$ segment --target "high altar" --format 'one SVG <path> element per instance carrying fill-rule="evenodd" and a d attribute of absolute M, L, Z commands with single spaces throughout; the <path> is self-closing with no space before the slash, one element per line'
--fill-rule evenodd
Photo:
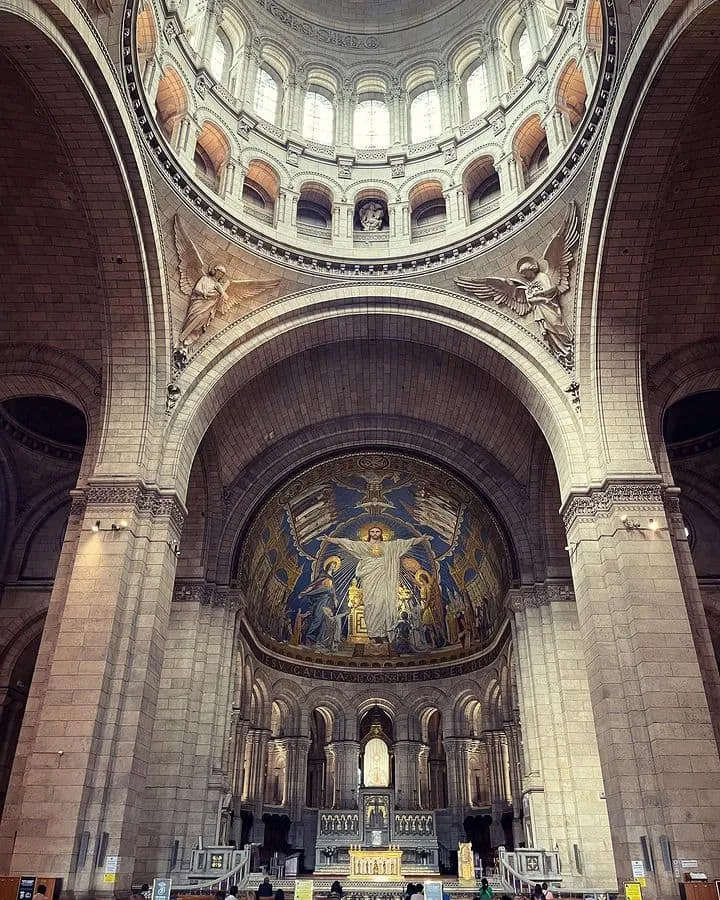
<path fill-rule="evenodd" d="M 400 880 L 408 873 L 429 874 L 438 872 L 438 846 L 434 813 L 430 811 L 396 809 L 393 789 L 367 787 L 359 789 L 358 806 L 354 809 L 328 809 L 319 811 L 316 844 L 315 872 L 345 875 L 361 880 Z"/>

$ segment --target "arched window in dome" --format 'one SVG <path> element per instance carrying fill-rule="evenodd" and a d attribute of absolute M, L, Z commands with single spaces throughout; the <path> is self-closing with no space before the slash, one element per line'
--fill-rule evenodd
<path fill-rule="evenodd" d="M 218 31 L 215 38 L 210 63 L 210 72 L 217 81 L 223 83 L 226 81 L 226 74 L 231 64 L 231 58 L 232 54 L 230 42 L 224 32 Z"/>
<path fill-rule="evenodd" d="M 534 61 L 534 55 L 529 35 L 527 29 L 523 28 L 521 33 L 517 41 L 517 48 L 522 74 L 526 75 L 532 66 Z"/>
<path fill-rule="evenodd" d="M 353 122 L 354 147 L 361 149 L 368 149 L 387 148 L 390 143 L 390 121 L 388 107 L 384 100 L 377 98 L 368 98 L 360 101 L 355 108 Z"/>
<path fill-rule="evenodd" d="M 306 94 L 304 103 L 303 136 L 307 139 L 331 146 L 334 142 L 334 121 L 335 113 L 332 101 L 323 93 L 316 90 L 309 90 Z"/>
<path fill-rule="evenodd" d="M 265 67 L 260 67 L 257 71 L 253 104 L 256 112 L 261 118 L 272 124 L 276 123 L 279 101 L 279 89 L 278 80 Z"/>
<path fill-rule="evenodd" d="M 489 88 L 487 68 L 486 63 L 479 63 L 472 71 L 466 81 L 467 111 L 468 119 L 471 120 L 482 114 L 489 107 Z"/>
<path fill-rule="evenodd" d="M 411 143 L 419 143 L 437 136 L 441 133 L 442 129 L 439 95 L 435 88 L 431 87 L 420 91 L 411 102 L 410 109 L 410 129 Z"/>

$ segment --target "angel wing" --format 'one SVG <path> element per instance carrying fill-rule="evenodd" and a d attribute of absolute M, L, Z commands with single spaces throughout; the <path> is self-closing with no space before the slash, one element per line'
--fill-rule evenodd
<path fill-rule="evenodd" d="M 569 204 L 564 222 L 549 243 L 544 255 L 549 277 L 560 294 L 565 293 L 569 288 L 570 265 L 573 261 L 573 250 L 579 242 L 579 221 L 576 203 L 574 201 Z"/>
<path fill-rule="evenodd" d="M 485 301 L 493 301 L 500 305 L 505 305 L 513 311 L 520 315 L 525 315 L 531 310 L 531 306 L 526 297 L 526 284 L 518 279 L 508 278 L 487 277 L 477 281 L 460 279 L 455 279 L 455 283 L 461 290 L 474 295 Z"/>
<path fill-rule="evenodd" d="M 194 244 L 184 231 L 178 215 L 174 219 L 174 235 L 175 245 L 178 257 L 178 272 L 182 291 L 190 295 L 198 281 L 205 273 L 205 267 L 198 251 Z"/>
<path fill-rule="evenodd" d="M 277 287 L 282 279 L 238 279 L 227 281 L 223 284 L 225 295 L 220 305 L 219 314 L 224 314 L 236 305 L 253 299 L 264 292 Z"/>

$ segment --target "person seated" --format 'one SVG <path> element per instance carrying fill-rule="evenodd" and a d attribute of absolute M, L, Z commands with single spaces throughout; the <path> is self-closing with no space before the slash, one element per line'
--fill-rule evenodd
<path fill-rule="evenodd" d="M 273 897 L 274 893 L 273 887 L 270 881 L 269 877 L 266 876 L 263 881 L 260 885 L 257 891 L 257 898 L 268 898 Z"/>
<path fill-rule="evenodd" d="M 285 900 L 284 890 L 282 888 L 279 888 L 275 891 L 274 900 Z"/>
<path fill-rule="evenodd" d="M 332 884 L 330 888 L 329 897 L 334 898 L 341 897 L 343 893 L 343 889 L 339 881 L 335 880 Z"/>

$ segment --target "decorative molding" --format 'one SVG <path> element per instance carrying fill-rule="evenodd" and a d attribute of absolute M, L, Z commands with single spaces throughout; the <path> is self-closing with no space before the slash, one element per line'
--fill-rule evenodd
<path fill-rule="evenodd" d="M 173 590 L 173 602 L 194 602 L 215 608 L 223 608 L 231 610 L 240 610 L 243 606 L 243 598 L 241 592 L 231 589 L 228 585 L 222 586 L 194 581 L 176 581 Z"/>
<path fill-rule="evenodd" d="M 326 657 L 316 660 L 298 660 L 272 653 L 259 641 L 245 619 L 240 621 L 240 630 L 255 658 L 270 669 L 300 677 L 344 683 L 380 684 L 385 683 L 425 682 L 468 674 L 491 665 L 502 653 L 510 636 L 509 621 L 499 630 L 493 643 L 472 657 L 448 663 L 436 662 L 423 666 L 404 658 L 384 659 L 381 665 L 373 666 L 367 658 L 359 658 L 351 669 L 349 659 L 338 665 L 329 665 Z"/>
<path fill-rule="evenodd" d="M 631 481 L 609 483 L 597 488 L 589 488 L 586 492 L 573 494 L 564 502 L 561 513 L 567 531 L 577 518 L 609 518 L 615 506 L 630 506 L 634 510 L 654 510 L 663 505 L 663 486 L 658 482 L 648 482 Z"/>
<path fill-rule="evenodd" d="M 575 602 L 575 596 L 572 584 L 539 584 L 512 589 L 507 593 L 505 608 L 514 613 L 551 604 L 555 602 Z"/>
<path fill-rule="evenodd" d="M 175 491 L 165 491 L 139 483 L 124 484 L 108 483 L 95 483 L 74 495 L 73 503 L 80 502 L 81 492 L 86 505 L 133 507 L 140 516 L 169 518 L 178 531 L 182 530 L 187 510 Z"/>
<path fill-rule="evenodd" d="M 321 44 L 355 50 L 367 50 L 376 51 L 382 46 L 376 36 L 357 33 L 352 33 L 340 31 L 317 24 L 288 10 L 275 0 L 256 0 L 257 4 L 279 22 L 290 30 L 301 33 L 305 37 L 313 39 Z"/>

